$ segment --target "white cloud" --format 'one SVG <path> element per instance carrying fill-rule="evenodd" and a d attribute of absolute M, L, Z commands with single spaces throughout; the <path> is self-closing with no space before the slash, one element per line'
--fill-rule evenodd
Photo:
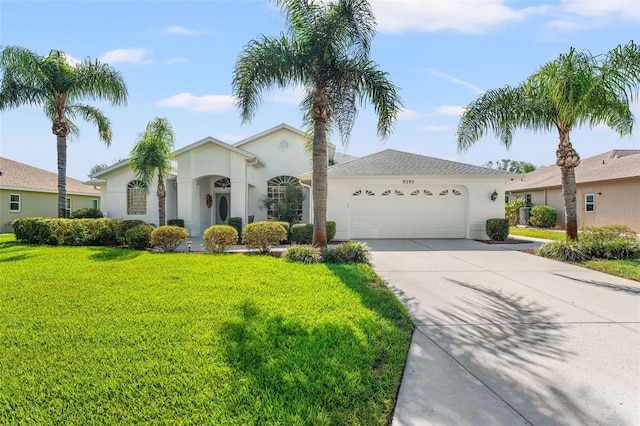
<path fill-rule="evenodd" d="M 216 113 L 225 112 L 234 109 L 234 97 L 227 95 L 213 95 L 197 96 L 184 92 L 162 100 L 156 103 L 156 106 L 179 108 L 194 112 L 211 112 Z"/>
<path fill-rule="evenodd" d="M 299 105 L 306 95 L 306 92 L 304 88 L 300 86 L 295 86 L 297 87 L 289 88 L 284 90 L 280 90 L 278 93 L 273 95 L 268 98 L 268 101 L 279 103 L 291 104 L 295 105 Z"/>
<path fill-rule="evenodd" d="M 206 32 L 204 31 L 199 31 L 188 29 L 184 27 L 175 25 L 177 26 L 170 26 L 163 29 L 163 32 L 170 35 L 188 35 L 186 36 L 195 35 L 199 35 L 206 34 Z"/>
<path fill-rule="evenodd" d="M 438 114 L 450 116 L 460 116 L 464 113 L 465 107 L 461 106 L 452 106 L 444 105 L 436 108 L 436 111 Z"/>
<path fill-rule="evenodd" d="M 150 53 L 149 49 L 139 48 L 128 48 L 126 49 L 116 49 L 105 53 L 99 60 L 100 62 L 107 63 L 119 63 L 124 62 L 140 64 L 147 64 L 152 63 L 151 59 L 146 58 L 146 55 Z"/>
<path fill-rule="evenodd" d="M 564 10 L 577 15 L 589 17 L 604 17 L 612 15 L 616 15 L 620 17 L 635 20 L 640 20 L 640 3 L 636 0 L 562 0 L 561 6 Z"/>
<path fill-rule="evenodd" d="M 430 126 L 425 126 L 420 128 L 422 131 L 430 133 L 438 133 L 447 132 L 451 130 L 452 129 L 448 126 L 444 125 L 428 125 Z"/>
<path fill-rule="evenodd" d="M 167 60 L 168 63 L 182 63 L 187 62 L 187 59 L 183 57 L 175 57 Z"/>
<path fill-rule="evenodd" d="M 397 119 L 400 121 L 413 121 L 418 120 L 426 116 L 426 114 L 422 114 L 417 112 L 417 111 L 406 109 L 402 109 L 398 114 Z"/>
<path fill-rule="evenodd" d="M 425 32 L 431 32 L 443 30 L 452 30 L 467 33 L 486 33 L 505 23 L 519 22 L 536 13 L 546 10 L 547 6 L 534 7 L 515 9 L 505 5 L 506 0 L 485 0 L 481 1 L 459 0 L 371 0 L 371 4 L 378 23 L 378 30 L 386 32 L 416 31 Z"/>
<path fill-rule="evenodd" d="M 457 78 L 445 73 L 443 73 L 434 68 L 429 69 L 431 74 L 435 76 L 446 80 L 455 84 L 463 86 L 469 88 L 473 91 L 478 94 L 483 94 L 484 90 L 474 85 L 473 84 Z"/>

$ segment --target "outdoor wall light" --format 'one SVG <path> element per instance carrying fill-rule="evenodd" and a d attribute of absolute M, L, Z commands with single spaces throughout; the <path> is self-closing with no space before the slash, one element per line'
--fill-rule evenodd
<path fill-rule="evenodd" d="M 188 252 L 190 253 L 191 251 L 192 243 L 191 241 L 187 241 Z"/>
<path fill-rule="evenodd" d="M 602 194 L 602 192 L 597 192 L 596 195 L 601 196 Z"/>
<path fill-rule="evenodd" d="M 494 190 L 490 197 L 491 201 L 495 202 L 498 196 L 498 194 L 496 190 Z"/>

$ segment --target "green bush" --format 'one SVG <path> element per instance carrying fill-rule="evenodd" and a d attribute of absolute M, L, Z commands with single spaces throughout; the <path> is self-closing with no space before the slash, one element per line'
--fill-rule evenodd
<path fill-rule="evenodd" d="M 100 245 L 107 246 L 114 246 L 118 244 L 114 231 L 111 224 L 102 227 L 98 231 L 98 237 Z"/>
<path fill-rule="evenodd" d="M 205 230 L 203 237 L 204 241 L 203 245 L 206 250 L 212 252 L 225 252 L 229 247 L 237 244 L 238 240 L 238 232 L 233 226 L 227 225 L 213 225 Z"/>
<path fill-rule="evenodd" d="M 531 225 L 544 228 L 554 228 L 556 224 L 557 215 L 556 208 L 549 206 L 533 206 L 531 210 L 529 221 Z"/>
<path fill-rule="evenodd" d="M 72 213 L 70 218 L 74 219 L 87 218 L 103 218 L 104 216 L 101 210 L 92 208 L 83 208 L 77 210 Z"/>
<path fill-rule="evenodd" d="M 228 221 L 228 225 L 233 227 L 237 230 L 238 238 L 240 238 L 242 233 L 242 218 L 240 217 L 230 217 Z"/>
<path fill-rule="evenodd" d="M 368 264 L 370 260 L 369 248 L 365 243 L 353 241 L 347 241 L 336 246 L 324 249 L 322 253 L 323 263 L 361 263 Z"/>
<path fill-rule="evenodd" d="M 614 240 L 604 243 L 604 257 L 607 259 L 619 260 L 638 259 L 640 258 L 640 241 L 636 239 L 635 241 L 627 238 L 618 238 Z"/>
<path fill-rule="evenodd" d="M 167 220 L 167 225 L 170 226 L 176 226 L 184 228 L 185 224 L 183 219 L 171 219 Z"/>
<path fill-rule="evenodd" d="M 485 228 L 487 234 L 491 240 L 496 241 L 502 241 L 506 240 L 509 234 L 509 220 L 502 218 L 493 218 L 491 219 L 487 219 Z"/>
<path fill-rule="evenodd" d="M 18 241 L 31 244 L 68 245 L 76 246 L 99 245 L 104 245 L 105 241 L 106 231 L 100 231 L 104 228 L 111 228 L 111 220 L 103 218 L 101 219 L 69 219 L 47 218 L 23 218 L 15 220 L 11 225 Z"/>
<path fill-rule="evenodd" d="M 311 244 L 313 237 L 313 224 L 294 224 L 291 228 L 291 242 L 297 244 Z"/>
<path fill-rule="evenodd" d="M 537 254 L 541 256 L 565 262 L 581 263 L 589 260 L 588 255 L 583 252 L 580 246 L 571 241 L 564 240 L 560 240 L 543 244 L 543 245 L 536 249 Z"/>
<path fill-rule="evenodd" d="M 609 225 L 602 227 L 585 227 L 580 229 L 579 238 L 579 243 L 583 251 L 591 258 L 613 258 L 610 256 L 618 256 L 626 251 L 622 247 L 629 247 L 629 255 L 633 254 L 633 246 L 638 243 L 637 237 L 633 230 L 624 225 Z M 612 257 L 623 259 L 626 257 Z"/>
<path fill-rule="evenodd" d="M 509 222 L 510 225 L 513 226 L 517 225 L 519 220 L 519 213 L 520 209 L 527 206 L 527 204 L 524 200 L 520 199 L 516 199 L 516 200 L 505 203 L 505 217 Z"/>
<path fill-rule="evenodd" d="M 115 236 L 119 243 L 126 243 L 126 232 L 130 229 L 136 226 L 141 225 L 146 223 L 142 220 L 137 220 L 116 218 L 111 220 L 112 227 L 114 231 Z"/>
<path fill-rule="evenodd" d="M 132 249 L 143 250 L 151 247 L 150 241 L 151 239 L 151 234 L 154 229 L 151 225 L 144 223 L 134 226 L 126 231 L 125 235 L 127 246 Z"/>
<path fill-rule="evenodd" d="M 188 230 L 183 227 L 170 225 L 163 226 L 153 229 L 151 233 L 150 244 L 153 247 L 161 247 L 166 252 L 175 252 L 178 246 L 186 241 L 188 237 Z"/>
<path fill-rule="evenodd" d="M 312 263 L 317 263 L 321 261 L 322 257 L 319 248 L 309 245 L 301 245 L 295 244 L 290 246 L 286 249 L 285 256 L 286 259 L 293 262 L 300 262 L 309 264 Z"/>
<path fill-rule="evenodd" d="M 331 241 L 335 238 L 336 230 L 336 222 L 334 221 L 327 221 L 326 223 L 327 241 Z"/>
<path fill-rule="evenodd" d="M 34 217 L 26 218 L 17 219 L 12 222 L 12 229 L 18 242 L 30 244 L 48 244 L 51 233 L 51 229 L 44 218 Z"/>
<path fill-rule="evenodd" d="M 286 237 L 280 242 L 288 242 L 290 237 L 290 227 L 291 227 L 290 223 L 283 221 L 273 221 L 273 223 L 276 223 L 280 225 L 285 229 L 286 235 Z"/>
<path fill-rule="evenodd" d="M 264 222 L 255 222 L 247 225 L 243 230 L 243 242 L 248 249 L 257 249 L 262 253 L 268 253 L 272 247 L 287 239 L 287 229 L 279 222 L 275 222 L 268 221 Z"/>

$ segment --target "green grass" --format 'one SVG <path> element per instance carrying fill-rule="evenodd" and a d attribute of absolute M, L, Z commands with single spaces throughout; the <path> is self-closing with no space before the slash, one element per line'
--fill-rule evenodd
<path fill-rule="evenodd" d="M 631 260 L 600 260 L 588 261 L 582 265 L 588 268 L 625 278 L 633 280 L 640 281 L 640 259 L 633 259 Z"/>
<path fill-rule="evenodd" d="M 555 231 L 547 229 L 523 228 L 514 227 L 512 226 L 509 231 L 510 236 L 522 236 L 545 239 L 554 240 L 563 240 L 567 237 L 564 231 Z"/>
<path fill-rule="evenodd" d="M 392 411 L 413 329 L 408 313 L 367 265 L 302 265 L 266 256 L 153 253 L 107 248 L 31 246 L 20 244 L 7 235 L 0 237 L 0 424 L 257 424 L 386 424 Z"/>

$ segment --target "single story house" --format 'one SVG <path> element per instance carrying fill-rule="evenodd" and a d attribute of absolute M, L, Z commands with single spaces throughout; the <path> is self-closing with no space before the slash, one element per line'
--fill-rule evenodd
<path fill-rule="evenodd" d="M 504 183 L 513 175 L 486 168 L 392 150 L 387 150 L 361 158 L 355 158 L 335 153 L 335 146 L 329 144 L 327 219 L 337 223 L 336 239 L 373 238 L 486 238 L 485 223 L 488 218 L 504 217 Z M 299 185 L 306 197 L 298 212 L 302 222 L 312 221 L 312 196 L 311 156 L 306 147 L 305 133 L 286 124 L 282 124 L 232 145 L 209 136 L 175 151 L 176 172 L 167 178 L 167 218 L 181 218 L 192 235 L 201 235 L 208 226 L 228 223 L 229 217 L 241 217 L 244 225 L 251 221 L 266 220 L 272 213 L 261 207 L 263 197 L 278 198 L 284 185 L 291 183 Z M 158 223 L 158 207 L 154 181 L 148 189 L 136 179 L 126 160 L 96 173 L 88 184 L 101 187 L 103 211 L 108 217 L 138 218 L 148 222 Z"/>
<path fill-rule="evenodd" d="M 57 201 L 58 197 L 57 178 L 57 173 L 50 172 L 15 161 L 0 157 L 0 232 L 12 232 L 11 223 L 16 219 L 26 217 L 58 217 Z M 85 185 L 79 180 L 67 177 L 66 182 L 67 197 L 66 201 L 67 215 L 81 208 L 100 208 L 100 191 L 90 186 Z"/>
<path fill-rule="evenodd" d="M 579 227 L 592 226 L 603 226 L 613 224 L 625 224 L 640 234 L 640 150 L 613 150 L 593 157 L 582 159 L 580 164 L 575 170 L 577 194 L 577 218 Z M 555 165 L 538 169 L 508 182 L 506 186 L 508 201 L 520 198 L 530 201 L 531 205 L 548 205 L 556 208 L 558 214 L 557 225 L 564 228 L 565 214 L 564 203 L 561 191 L 561 170 Z"/>

